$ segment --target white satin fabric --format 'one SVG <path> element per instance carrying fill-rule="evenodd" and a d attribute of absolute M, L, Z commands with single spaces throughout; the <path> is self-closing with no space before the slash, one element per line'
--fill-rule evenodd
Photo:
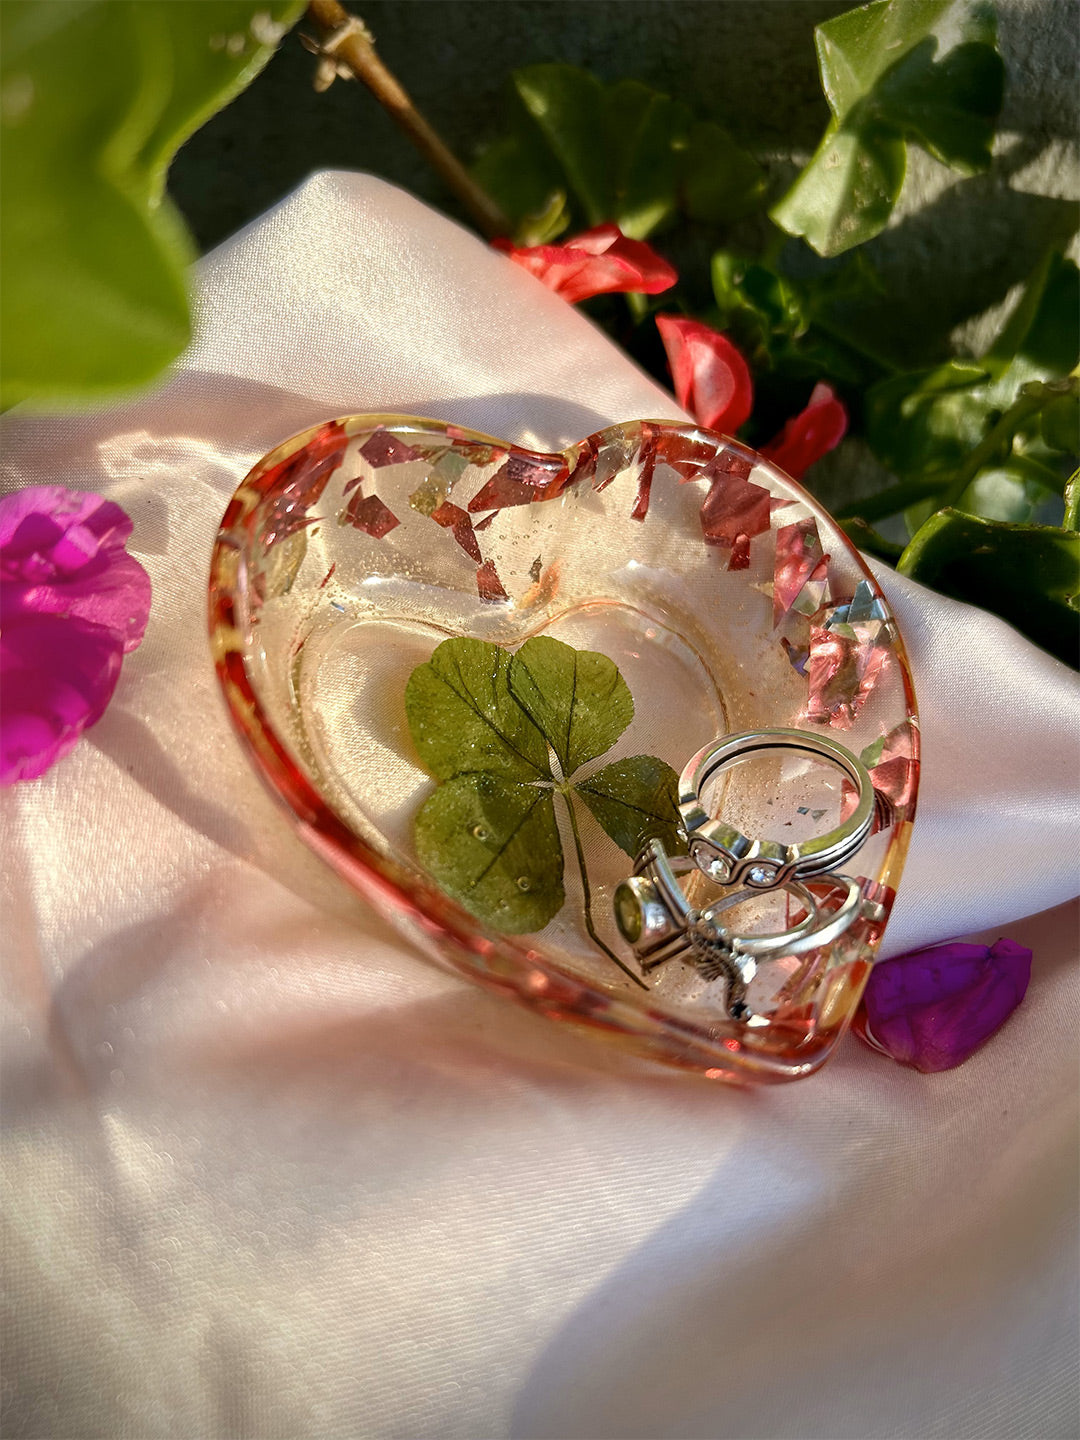
<path fill-rule="evenodd" d="M 1029 999 L 986 1049 L 955 1073 L 923 1078 L 849 1042 L 821 1076 L 782 1090 L 742 1094 L 641 1065 L 432 969 L 376 920 L 293 837 L 231 736 L 211 669 L 203 620 L 208 551 L 230 491 L 256 458 L 293 431 L 338 412 L 392 410 L 438 416 L 534 446 L 558 447 L 617 419 L 681 416 L 675 404 L 583 318 L 482 242 L 379 180 L 326 173 L 208 258 L 198 273 L 199 337 L 169 385 L 127 406 L 70 418 L 8 417 L 5 485 L 58 482 L 105 492 L 133 516 L 133 548 L 154 578 L 152 621 L 104 719 L 46 778 L 3 794 L 3 995 L 4 1437 L 283 1439 L 349 1437 L 802 1437 L 1047 1440 L 1076 1434 L 1076 919 L 1077 783 L 1077 677 L 996 620 L 881 571 L 915 666 L 926 757 L 915 840 L 888 938 L 889 953 L 974 930 L 1014 936 L 1036 952 Z"/>

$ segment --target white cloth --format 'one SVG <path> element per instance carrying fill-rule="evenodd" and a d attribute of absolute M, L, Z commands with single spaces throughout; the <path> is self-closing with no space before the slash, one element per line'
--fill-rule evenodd
<path fill-rule="evenodd" d="M 1077 835 L 1076 677 L 998 621 L 881 572 L 912 657 L 922 714 L 925 762 L 915 840 L 888 937 L 889 952 L 987 927 L 1032 945 L 1036 959 L 1029 999 L 988 1048 L 955 1073 L 921 1078 L 849 1041 L 820 1077 L 775 1091 L 742 1094 L 639 1064 L 431 968 L 367 911 L 292 835 L 231 736 L 208 657 L 203 584 L 215 528 L 234 485 L 256 458 L 295 429 L 342 412 L 380 409 L 435 415 L 537 447 L 557 447 L 618 419 L 680 416 L 677 406 L 580 315 L 478 240 L 386 184 L 361 175 L 324 174 L 208 258 L 198 273 L 199 337 L 169 385 L 124 407 L 64 418 L 8 417 L 4 485 L 58 482 L 105 492 L 133 516 L 133 547 L 155 582 L 152 620 L 103 721 L 46 778 L 3 794 L 3 1160 L 5 1437 L 251 1437 L 819 1437 L 1044 1440 L 1076 1434 L 1075 910 Z"/>

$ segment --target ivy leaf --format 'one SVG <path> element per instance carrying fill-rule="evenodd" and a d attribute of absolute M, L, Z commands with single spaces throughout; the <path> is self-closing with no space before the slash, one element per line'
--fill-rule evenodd
<path fill-rule="evenodd" d="M 1045 257 L 1026 286 L 1020 299 L 984 361 L 996 381 L 990 399 L 998 406 L 1010 405 L 1022 384 L 1032 380 L 1048 380 L 1065 376 L 1077 365 L 1078 355 L 1077 316 L 1080 311 L 1080 272 L 1075 262 L 1052 250 Z"/>
<path fill-rule="evenodd" d="M 575 789 L 609 837 L 631 857 L 635 858 L 650 838 L 660 838 L 669 854 L 685 853 L 686 845 L 678 823 L 678 776 L 672 767 L 655 757 L 642 755 L 610 763 L 587 779 L 576 784 Z"/>
<path fill-rule="evenodd" d="M 632 721 L 635 707 L 629 690 L 615 663 L 598 652 L 580 651 L 549 636 L 538 636 L 526 642 L 514 655 L 509 666 L 509 686 L 511 694 L 554 751 L 565 779 L 569 780 L 577 768 L 608 750 Z"/>
<path fill-rule="evenodd" d="M 477 918 L 506 933 L 518 934 L 541 930 L 564 905 L 563 854 L 555 817 L 552 790 L 506 780 L 492 773 L 462 773 L 441 784 L 423 805 L 414 823 L 418 858 L 439 885 Z"/>
<path fill-rule="evenodd" d="M 772 218 L 789 233 L 803 236 L 820 255 L 836 255 L 870 238 L 884 228 L 900 193 L 906 164 L 906 142 L 916 143 L 947 165 L 967 173 L 986 168 L 1004 86 L 1004 65 L 998 52 L 991 11 L 976 0 L 875 0 L 818 25 L 815 35 L 822 86 L 833 117 L 817 150 L 790 190 L 771 211 Z"/>
<path fill-rule="evenodd" d="M 1080 621 L 1077 592 L 1080 587 L 1080 534 L 1058 527 L 1002 523 L 947 508 L 938 511 L 918 530 L 898 562 L 898 570 L 944 593 L 981 606 L 1005 619 L 1039 645 L 1076 668 L 1080 646 Z"/>
<path fill-rule="evenodd" d="M 165 6 L 103 0 L 9 0 L 0 9 L 3 37 L 2 70 L 4 159 L 0 205 L 5 272 L 0 319 L 2 401 L 80 399 L 147 381 L 181 352 L 190 334 L 185 269 L 195 249 L 163 191 L 167 166 L 179 143 L 256 76 L 273 53 L 274 43 L 304 8 L 299 0 L 174 0 Z"/>
<path fill-rule="evenodd" d="M 484 771 L 519 782 L 551 778 L 546 739 L 510 693 L 508 681 L 512 657 L 500 646 L 469 637 L 458 637 L 439 644 L 429 661 L 413 670 L 406 687 L 405 704 L 411 735 L 423 765 L 434 777 L 445 780 L 462 773 Z"/>

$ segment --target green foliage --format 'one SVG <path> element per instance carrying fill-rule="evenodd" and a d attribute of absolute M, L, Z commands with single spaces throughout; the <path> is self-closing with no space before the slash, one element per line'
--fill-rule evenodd
<path fill-rule="evenodd" d="M 767 262 L 747 259 L 721 249 L 712 256 L 711 275 L 720 328 L 730 335 L 758 374 L 773 372 L 793 381 L 831 380 L 845 387 L 864 386 L 881 377 L 883 366 L 866 342 L 846 335 L 838 319 L 837 309 L 881 292 L 877 274 L 861 254 L 853 256 L 826 272 L 809 279 L 796 279 Z"/>
<path fill-rule="evenodd" d="M 1005 618 L 1041 646 L 1076 667 L 1080 650 L 1080 618 L 1077 595 L 1080 588 L 1080 533 L 1052 526 L 1008 523 L 987 519 L 949 507 L 936 512 L 917 532 L 899 560 L 900 571 L 949 595 L 980 605 Z"/>
<path fill-rule="evenodd" d="M 865 407 L 866 436 L 879 459 L 899 477 L 899 483 L 843 511 L 872 523 L 925 501 L 931 510 L 947 505 L 998 519 L 1029 521 L 1049 495 L 1060 494 L 1075 457 L 1077 381 L 1068 378 L 1080 359 L 1076 322 L 1080 299 L 1080 276 L 1074 263 L 1052 253 L 1039 268 L 990 351 L 978 361 L 952 360 L 931 370 L 891 376 L 869 389 Z"/>
<path fill-rule="evenodd" d="M 405 708 L 412 737 L 424 766 L 442 783 L 422 806 L 414 825 L 419 859 L 440 885 L 478 918 L 509 934 L 540 930 L 564 905 L 564 857 L 555 816 L 555 794 L 565 801 L 578 852 L 586 900 L 586 926 L 594 937 L 575 801 L 583 801 L 612 840 L 633 857 L 649 837 L 660 836 L 675 849 L 678 839 L 677 778 L 670 766 L 651 756 L 638 756 L 611 763 L 588 777 L 577 772 L 611 748 L 633 719 L 633 699 L 616 665 L 604 655 L 576 649 L 550 637 L 534 637 L 513 654 L 494 644 L 466 637 L 445 640 L 411 676 L 406 688 Z"/>
<path fill-rule="evenodd" d="M 1004 76 L 991 9 L 977 0 L 876 0 L 819 25 L 815 31 L 821 80 L 833 117 L 814 155 L 785 196 L 771 209 L 772 219 L 790 234 L 802 236 L 821 255 L 838 255 L 882 231 L 900 194 L 906 167 L 906 143 L 915 143 L 952 168 L 968 174 L 988 167 L 995 123 L 1002 103 Z"/>
<path fill-rule="evenodd" d="M 194 249 L 181 221 L 163 194 L 170 157 L 194 130 L 252 80 L 273 53 L 274 40 L 301 12 L 303 0 L 6 0 L 0 10 L 3 43 L 0 96 L 4 159 L 0 180 L 0 217 L 5 273 L 0 322 L 2 401 L 79 399 L 149 380 L 182 351 L 190 335 L 185 270 Z"/>
<path fill-rule="evenodd" d="M 757 162 L 716 123 L 694 119 L 686 105 L 631 79 L 606 87 L 588 72 L 562 63 L 532 66 L 514 73 L 514 104 L 508 133 L 488 147 L 474 168 L 475 177 L 514 222 L 519 243 L 546 243 L 572 224 L 582 227 L 613 221 L 629 236 L 642 239 L 671 221 L 677 213 L 712 223 L 726 223 L 762 206 L 765 178 Z"/>

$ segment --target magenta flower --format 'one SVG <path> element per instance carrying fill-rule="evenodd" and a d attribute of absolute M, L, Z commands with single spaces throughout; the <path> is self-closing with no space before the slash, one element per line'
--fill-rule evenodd
<path fill-rule="evenodd" d="M 982 1046 L 1003 1024 L 1024 998 L 1030 978 L 1032 951 L 1008 939 L 1000 939 L 991 947 L 952 941 L 880 963 L 873 967 L 855 1029 L 862 1039 L 899 1062 L 929 1074 L 957 1067 Z"/>
<path fill-rule="evenodd" d="M 149 612 L 152 585 L 143 567 L 124 548 L 133 524 L 120 507 L 96 494 L 71 491 L 59 486 L 39 486 L 0 497 L 0 786 L 37 778 L 72 748 L 84 730 L 101 718 L 118 681 L 123 655 L 135 649 L 143 638 Z"/>

